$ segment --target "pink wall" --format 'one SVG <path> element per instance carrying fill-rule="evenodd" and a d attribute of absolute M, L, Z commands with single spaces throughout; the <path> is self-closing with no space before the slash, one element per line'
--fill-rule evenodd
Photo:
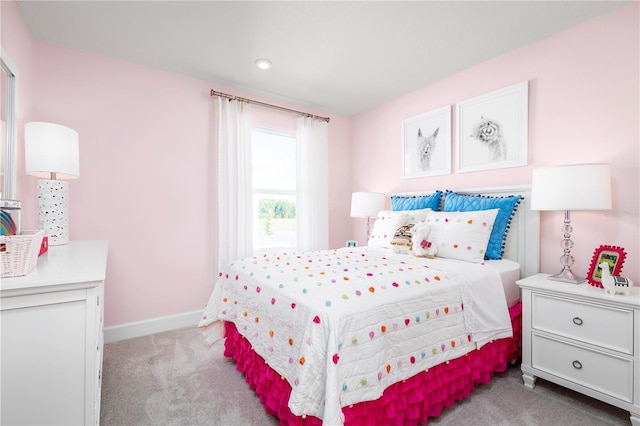
<path fill-rule="evenodd" d="M 491 60 L 353 117 L 352 123 L 353 191 L 372 190 L 386 193 L 435 189 L 449 189 L 518 184 L 530 184 L 533 167 L 574 163 L 605 162 L 611 164 L 614 208 L 612 212 L 576 212 L 572 214 L 574 248 L 572 253 L 576 259 L 573 269 L 579 275 L 586 276 L 593 251 L 601 244 L 623 246 L 628 254 L 622 274 L 640 284 L 638 243 L 639 239 L 639 74 L 639 5 L 636 3 L 547 39 Z M 402 120 L 525 80 L 529 80 L 529 166 L 482 172 L 462 173 L 426 178 L 403 180 L 401 166 Z M 560 272 L 562 212 L 541 212 L 541 271 L 549 273 Z M 355 233 L 363 240 L 364 224 L 353 221 Z M 455 130 L 455 107 L 452 125 Z"/>
<path fill-rule="evenodd" d="M 33 41 L 36 67 L 35 104 L 32 120 L 53 122 L 71 127 L 78 131 L 80 139 L 80 178 L 70 182 L 70 239 L 109 239 L 109 253 L 105 299 L 105 322 L 107 326 L 199 309 L 205 304 L 213 274 L 207 238 L 209 228 L 207 198 L 208 85 L 204 82 L 90 54 Z M 35 195 L 36 179 L 28 176 L 20 198 L 34 202 L 24 215 L 25 222 L 37 226 Z"/>

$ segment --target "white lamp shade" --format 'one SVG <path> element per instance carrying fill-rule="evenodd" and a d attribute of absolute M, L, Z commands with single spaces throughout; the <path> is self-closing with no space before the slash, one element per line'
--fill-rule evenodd
<path fill-rule="evenodd" d="M 350 217 L 375 217 L 380 211 L 384 209 L 385 199 L 385 194 L 374 192 L 353 192 L 352 197 Z"/>
<path fill-rule="evenodd" d="M 575 164 L 534 169 L 532 179 L 532 187 L 531 210 L 610 210 L 612 206 L 610 166 L 606 164 Z"/>
<path fill-rule="evenodd" d="M 56 173 L 56 179 L 73 179 L 79 177 L 79 151 L 78 134 L 75 130 L 61 125 L 44 122 L 30 122 L 25 125 L 25 170 L 27 174 L 43 178 L 50 178 L 51 173 Z"/>

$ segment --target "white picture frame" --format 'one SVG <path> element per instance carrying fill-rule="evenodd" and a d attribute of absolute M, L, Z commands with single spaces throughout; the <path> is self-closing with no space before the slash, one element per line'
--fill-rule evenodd
<path fill-rule="evenodd" d="M 528 142 L 528 80 L 514 85 L 456 103 L 456 117 L 457 121 L 456 130 L 456 172 L 460 173 L 523 166 L 527 166 Z"/>
<path fill-rule="evenodd" d="M 402 121 L 402 160 L 403 179 L 451 174 L 452 170 L 451 146 L 452 146 L 451 106 L 449 105 Z"/>

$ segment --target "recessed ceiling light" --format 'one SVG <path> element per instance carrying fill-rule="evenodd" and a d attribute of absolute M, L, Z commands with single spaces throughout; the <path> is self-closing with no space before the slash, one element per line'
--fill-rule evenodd
<path fill-rule="evenodd" d="M 272 64 L 270 60 L 266 59 L 257 59 L 255 62 L 255 64 L 259 69 L 266 70 L 270 68 L 271 68 Z"/>

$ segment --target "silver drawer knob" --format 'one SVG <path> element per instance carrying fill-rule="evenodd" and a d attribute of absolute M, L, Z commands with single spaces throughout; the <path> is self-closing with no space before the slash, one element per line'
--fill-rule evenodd
<path fill-rule="evenodd" d="M 583 320 L 582 319 L 578 317 L 574 317 L 573 319 L 573 323 L 577 325 L 581 325 L 583 324 Z"/>
<path fill-rule="evenodd" d="M 573 367 L 577 369 L 581 369 L 582 367 L 582 363 L 580 361 L 576 360 L 574 360 L 572 364 L 573 364 Z"/>

